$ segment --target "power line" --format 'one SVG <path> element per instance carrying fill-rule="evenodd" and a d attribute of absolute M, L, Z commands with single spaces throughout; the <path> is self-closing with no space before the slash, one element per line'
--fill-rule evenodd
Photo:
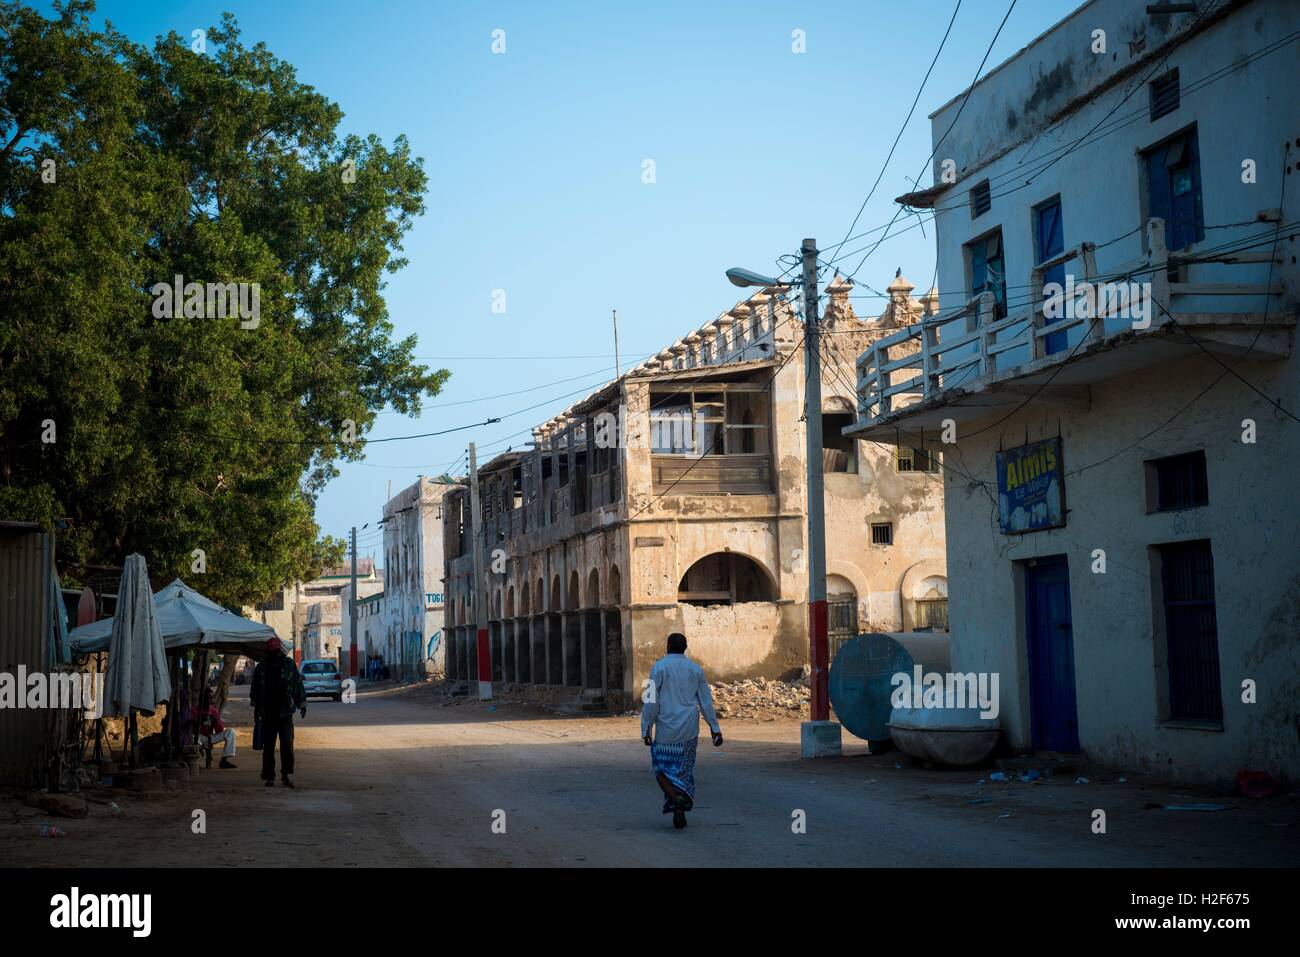
<path fill-rule="evenodd" d="M 970 86 L 966 91 L 951 124 L 934 146 L 919 172 L 918 177 L 930 166 L 939 148 L 955 126 L 966 106 L 997 40 L 1016 5 L 1017 0 L 1012 0 L 982 59 Z M 859 271 L 873 252 L 889 236 L 888 225 L 884 234 L 864 256 L 855 269 L 847 276 L 850 280 Z M 899 205 L 889 225 L 891 226 L 902 212 L 903 207 Z"/>
<path fill-rule="evenodd" d="M 1148 107 L 1141 107 L 1121 116 L 1099 133 L 1093 135 L 1104 124 L 1099 124 L 1077 140 L 1054 149 L 1031 161 L 1026 156 L 1013 167 L 989 178 L 991 185 L 1018 175 L 1026 162 L 1030 164 L 1027 183 L 1005 190 L 992 192 L 990 198 L 995 199 L 1016 191 L 1031 183 L 1033 178 L 1070 152 L 1082 145 L 1092 145 L 1135 122 L 1149 112 Z M 1299 37 L 1300 31 L 1296 31 L 1223 66 L 1183 88 L 1180 95 L 1185 96 L 1195 93 L 1225 79 L 1238 70 L 1256 60 L 1276 52 Z M 932 222 L 940 215 L 958 209 L 967 209 L 969 204 L 965 200 L 930 208 Z M 847 242 L 889 229 L 897 219 L 896 215 L 888 223 L 849 237 Z M 831 262 L 836 263 L 869 247 L 871 243 L 834 257 Z M 874 245 L 879 245 L 886 238 L 894 238 L 921 225 L 917 223 L 880 240 Z M 1040 132 L 1040 136 L 1054 128 L 1063 126 L 1068 118 Z M 1164 63 L 1173 51 L 1172 47 L 1165 55 Z M 1179 43 L 1189 38 L 1184 36 Z"/>
<path fill-rule="evenodd" d="M 957 0 L 952 16 L 934 56 L 918 88 L 908 113 L 898 131 L 878 175 L 859 208 L 840 243 L 827 253 L 828 257 L 832 256 L 848 239 L 883 177 L 905 130 L 913 115 L 919 100 L 950 34 L 951 30 L 961 6 L 962 0 Z"/>

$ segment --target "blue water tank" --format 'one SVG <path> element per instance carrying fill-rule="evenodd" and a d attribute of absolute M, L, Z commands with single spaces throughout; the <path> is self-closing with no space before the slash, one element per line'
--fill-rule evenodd
<path fill-rule="evenodd" d="M 829 677 L 829 696 L 836 716 L 844 728 L 857 737 L 872 742 L 882 742 L 891 739 L 888 723 L 892 707 L 893 675 L 900 672 L 912 674 L 915 665 L 921 665 L 924 672 L 948 673 L 950 665 L 948 634 L 923 632 L 903 633 L 864 633 L 841 644 L 831 666 Z"/>

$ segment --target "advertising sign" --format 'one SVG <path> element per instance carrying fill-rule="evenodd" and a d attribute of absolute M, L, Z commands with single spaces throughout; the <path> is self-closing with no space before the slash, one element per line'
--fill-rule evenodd
<path fill-rule="evenodd" d="M 1064 490 L 1061 439 L 1056 437 L 1000 452 L 996 455 L 1000 528 L 1003 533 L 1016 534 L 1065 526 Z"/>

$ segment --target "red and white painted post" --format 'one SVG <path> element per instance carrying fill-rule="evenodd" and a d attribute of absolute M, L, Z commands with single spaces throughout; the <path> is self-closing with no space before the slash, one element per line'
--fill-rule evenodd
<path fill-rule="evenodd" d="M 816 240 L 807 238 L 802 243 L 803 276 L 802 287 L 805 327 L 805 409 L 806 431 L 809 605 L 811 689 L 810 718 L 801 728 L 801 756 L 806 757 L 838 756 L 841 752 L 841 731 L 839 723 L 830 721 L 829 680 L 828 615 L 826 595 L 826 574 L 820 337 Z"/>

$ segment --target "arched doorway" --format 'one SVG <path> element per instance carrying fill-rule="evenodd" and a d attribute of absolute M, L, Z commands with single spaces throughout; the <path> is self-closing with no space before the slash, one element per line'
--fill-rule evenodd
<path fill-rule="evenodd" d="M 851 581 L 839 575 L 829 574 L 826 579 L 829 654 L 832 661 L 842 644 L 856 636 L 858 628 L 858 599 L 856 590 Z"/>

